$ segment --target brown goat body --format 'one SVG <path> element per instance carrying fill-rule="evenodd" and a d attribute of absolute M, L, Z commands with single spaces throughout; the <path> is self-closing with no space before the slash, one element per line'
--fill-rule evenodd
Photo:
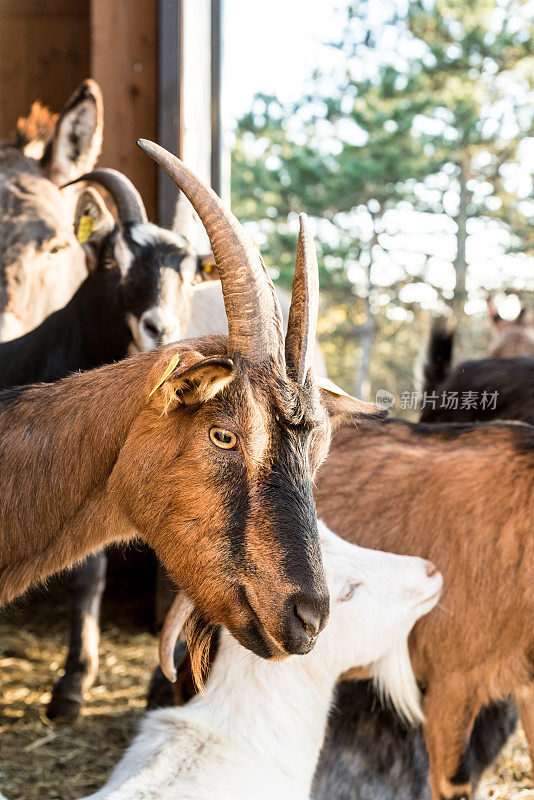
<path fill-rule="evenodd" d="M 531 701 L 534 673 L 534 428 L 520 423 L 436 427 L 390 420 L 385 423 L 338 431 L 329 458 L 320 471 L 316 493 L 318 513 L 333 530 L 358 545 L 431 559 L 444 574 L 444 589 L 441 603 L 432 613 L 418 622 L 411 636 L 410 647 L 416 676 L 425 689 L 424 710 L 426 718 L 425 733 L 430 759 L 432 792 L 435 800 L 469 798 L 471 789 L 462 759 L 477 712 L 492 701 L 513 695 L 518 699 L 529 743 L 534 744 L 534 723 Z"/>

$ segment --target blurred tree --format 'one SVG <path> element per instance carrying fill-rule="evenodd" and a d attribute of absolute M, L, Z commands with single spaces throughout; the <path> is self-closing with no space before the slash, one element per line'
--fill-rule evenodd
<path fill-rule="evenodd" d="M 447 154 L 442 170 L 449 178 L 438 201 L 432 200 L 430 210 L 451 215 L 456 223 L 455 286 L 451 303 L 458 319 L 462 319 L 467 293 L 466 283 L 468 264 L 466 252 L 468 235 L 475 219 L 485 218 L 486 226 L 494 219 L 506 227 L 509 238 L 508 249 L 526 252 L 534 248 L 534 239 L 522 190 L 519 157 L 522 141 L 534 135 L 534 18 L 532 4 L 520 0 L 435 0 L 432 4 L 419 0 L 409 0 L 407 26 L 414 39 L 427 45 L 422 60 L 411 64 L 411 71 L 418 71 L 423 94 L 432 97 L 432 109 L 421 122 L 427 143 L 426 150 L 431 156 L 436 152 Z"/>
<path fill-rule="evenodd" d="M 408 0 L 406 13 L 399 15 L 399 3 L 363 0 L 348 5 L 343 41 L 328 45 L 339 53 L 340 69 L 332 75 L 314 74 L 308 95 L 292 109 L 284 109 L 274 97 L 258 96 L 250 113 L 239 121 L 233 155 L 232 178 L 234 208 L 241 219 L 257 221 L 256 234 L 282 283 L 289 284 L 294 264 L 296 213 L 303 208 L 316 218 L 323 301 L 320 330 L 331 375 L 357 394 L 368 396 L 372 341 L 378 329 L 382 366 L 373 368 L 374 383 L 397 393 L 411 388 L 411 368 L 422 340 L 410 338 L 416 328 L 423 332 L 421 311 L 445 301 L 461 316 L 466 299 L 467 238 L 472 220 L 484 216 L 486 225 L 495 220 L 509 231 L 509 247 L 525 250 L 531 246 L 528 221 L 517 195 L 518 151 L 522 138 L 533 133 L 533 113 L 524 103 L 533 85 L 533 28 L 521 0 L 433 0 Z M 417 236 L 417 214 L 448 216 L 454 223 L 453 281 L 446 282 L 434 266 L 440 246 L 429 236 Z M 391 347 L 390 335 L 403 349 Z M 406 236 L 404 228 L 411 225 L 413 236 Z"/>

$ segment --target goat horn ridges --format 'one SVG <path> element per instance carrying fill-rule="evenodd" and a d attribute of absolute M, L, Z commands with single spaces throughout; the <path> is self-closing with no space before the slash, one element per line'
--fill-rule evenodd
<path fill-rule="evenodd" d="M 176 157 L 155 143 L 140 138 L 138 146 L 164 168 L 190 201 L 203 224 L 209 237 L 221 280 L 229 331 L 228 341 L 230 354 L 239 354 L 251 363 L 260 364 L 272 358 L 280 369 L 284 371 L 282 320 L 280 308 L 273 285 L 261 256 L 252 240 L 232 213 L 227 210 L 218 196 L 206 186 Z"/>
<path fill-rule="evenodd" d="M 130 180 L 124 175 L 118 171 L 110 168 L 97 168 L 66 184 L 62 188 L 69 186 L 81 181 L 87 181 L 97 183 L 102 186 L 110 193 L 116 206 L 119 220 L 123 224 L 146 223 L 148 220 L 143 201 L 140 194 Z"/>
<path fill-rule="evenodd" d="M 313 362 L 319 303 L 319 277 L 316 250 L 307 215 L 302 212 L 299 216 L 300 228 L 298 240 L 296 266 L 292 289 L 292 294 L 285 345 L 286 365 L 290 376 L 302 385 Z"/>
<path fill-rule="evenodd" d="M 194 609 L 194 605 L 184 592 L 179 591 L 174 599 L 172 604 L 168 611 L 164 621 L 159 640 L 159 660 L 161 668 L 166 678 L 172 683 L 176 682 L 177 675 L 174 660 L 174 654 L 176 643 L 188 618 Z"/>

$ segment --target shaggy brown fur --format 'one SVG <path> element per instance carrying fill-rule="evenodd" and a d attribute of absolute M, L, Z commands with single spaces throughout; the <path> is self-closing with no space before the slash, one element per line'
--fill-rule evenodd
<path fill-rule="evenodd" d="M 328 525 L 345 538 L 362 546 L 432 559 L 444 575 L 444 593 L 439 607 L 417 623 L 409 642 L 416 676 L 425 687 L 425 733 L 431 764 L 431 787 L 435 800 L 471 796 L 462 759 L 475 717 L 483 706 L 513 694 L 518 698 L 530 743 L 534 742 L 534 731 L 531 699 L 534 671 L 534 428 L 517 422 L 472 426 L 425 426 L 392 420 L 383 424 L 339 431 L 329 458 L 320 472 L 316 494 L 318 512 Z"/>
<path fill-rule="evenodd" d="M 0 604 L 11 600 L 32 584 L 62 569 L 107 543 L 139 536 L 152 546 L 172 577 L 195 602 L 207 621 L 225 623 L 245 645 L 265 656 L 284 654 L 291 638 L 286 626 L 292 599 L 299 588 L 321 595 L 324 579 L 317 540 L 313 537 L 313 503 L 308 510 L 307 484 L 327 451 L 330 425 L 313 384 L 301 386 L 272 377 L 268 363 L 254 368 L 226 356 L 226 337 L 213 337 L 173 345 L 58 382 L 3 392 L 0 401 Z M 236 431 L 239 444 L 234 450 L 218 449 L 208 435 L 213 427 Z M 161 379 L 176 353 L 179 362 L 161 384 Z M 279 530 L 291 522 L 293 531 L 282 542 Z M 285 482 L 281 468 L 293 474 L 293 483 Z M 169 385 L 174 393 L 169 406 Z"/>

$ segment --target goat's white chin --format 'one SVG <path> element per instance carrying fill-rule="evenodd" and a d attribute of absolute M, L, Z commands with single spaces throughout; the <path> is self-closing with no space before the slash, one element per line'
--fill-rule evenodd
<path fill-rule="evenodd" d="M 441 588 L 430 596 L 420 601 L 416 604 L 415 608 L 418 614 L 422 615 L 426 614 L 435 607 L 441 596 Z"/>

